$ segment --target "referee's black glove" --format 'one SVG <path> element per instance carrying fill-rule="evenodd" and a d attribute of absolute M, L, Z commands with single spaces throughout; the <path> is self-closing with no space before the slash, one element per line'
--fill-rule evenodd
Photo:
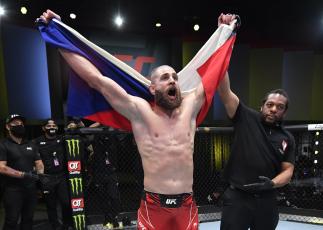
<path fill-rule="evenodd" d="M 261 180 L 261 182 L 257 183 L 246 184 L 243 186 L 246 191 L 254 191 L 252 192 L 263 191 L 272 190 L 274 187 L 274 182 L 270 179 L 268 177 L 262 176 L 257 177 Z"/>
<path fill-rule="evenodd" d="M 30 171 L 31 172 L 23 172 L 23 178 L 35 181 L 38 181 L 39 180 L 39 176 L 35 173 Z"/>

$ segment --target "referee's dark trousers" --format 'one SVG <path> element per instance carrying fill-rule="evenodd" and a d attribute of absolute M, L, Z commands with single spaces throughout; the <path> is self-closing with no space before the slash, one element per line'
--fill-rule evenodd
<path fill-rule="evenodd" d="M 274 230 L 278 224 L 279 216 L 276 198 L 276 192 L 273 190 L 264 192 L 254 193 L 247 192 L 231 186 L 224 192 L 223 199 L 224 204 L 222 214 L 221 225 L 220 230 L 248 230 L 250 227 L 250 230 Z"/>

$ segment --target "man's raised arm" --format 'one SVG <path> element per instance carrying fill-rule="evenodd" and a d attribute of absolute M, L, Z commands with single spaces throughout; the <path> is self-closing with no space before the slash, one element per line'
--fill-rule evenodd
<path fill-rule="evenodd" d="M 233 118 L 236 112 L 237 108 L 239 104 L 239 99 L 232 91 L 230 87 L 230 84 L 228 72 L 226 72 L 224 78 L 219 85 L 218 90 L 219 95 L 225 107 L 227 114 L 230 117 L 228 118 Z"/>
<path fill-rule="evenodd" d="M 124 116 L 131 120 L 131 116 L 133 116 L 136 114 L 135 97 L 130 95 L 121 87 L 114 81 L 107 77 L 103 76 L 99 70 L 87 59 L 80 55 L 63 49 L 60 49 L 59 51 L 68 64 L 78 75 L 81 78 L 91 87 L 95 89 L 100 92 L 111 105 L 114 109 Z M 45 11 L 40 17 L 40 18 L 44 23 L 48 23 L 51 19 L 56 18 L 60 20 L 60 16 L 56 14 L 50 10 Z"/>
<path fill-rule="evenodd" d="M 227 109 L 227 105 L 226 108 L 227 112 L 230 118 L 231 117 L 232 117 L 235 112 L 238 102 L 235 108 L 229 108 L 235 106 L 235 102 L 233 101 L 237 100 L 239 102 L 238 98 L 232 92 L 230 89 L 230 85 L 228 76 L 225 77 L 228 79 L 225 79 L 221 82 L 225 81 L 222 85 L 222 93 L 223 97 L 221 97 L 222 101 L 227 100 L 225 101 L 233 99 L 232 100 L 233 105 L 232 103 Z M 229 25 L 233 25 L 234 27 L 235 28 L 240 25 L 240 21 L 239 16 L 238 16 L 234 14 L 224 14 L 222 12 L 218 18 L 218 27 L 222 24 Z M 199 112 L 204 102 L 205 98 L 205 94 L 204 87 L 202 81 L 201 82 L 196 89 L 195 92 L 195 104 L 194 102 L 195 107 L 195 111 Z M 233 98 L 229 98 L 234 96 L 233 95 L 237 98 Z M 230 93 L 231 94 L 227 95 L 226 94 L 226 93 Z M 239 23 L 238 21 L 239 18 Z"/>

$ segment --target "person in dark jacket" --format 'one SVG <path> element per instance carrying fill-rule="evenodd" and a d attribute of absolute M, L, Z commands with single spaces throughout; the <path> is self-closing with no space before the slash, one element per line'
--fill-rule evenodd
<path fill-rule="evenodd" d="M 17 114 L 11 114 L 6 120 L 6 129 L 8 133 L 8 137 L 0 141 L 0 173 L 4 179 L 4 193 L 3 200 L 5 212 L 5 220 L 3 230 L 9 230 L 18 229 L 18 222 L 20 218 L 20 229 L 25 230 L 32 230 L 33 218 L 34 211 L 37 203 L 37 195 L 36 182 L 39 178 L 38 174 L 44 174 L 44 167 L 36 146 L 25 138 L 25 118 Z"/>
<path fill-rule="evenodd" d="M 48 218 L 51 225 L 53 229 L 68 229 L 68 226 L 72 225 L 70 201 L 68 188 L 67 177 L 67 168 L 66 155 L 64 143 L 62 136 L 58 135 L 58 127 L 53 119 L 48 119 L 42 127 L 43 135 L 33 140 L 38 147 L 41 158 L 44 164 L 44 173 L 50 176 L 48 182 L 42 184 L 42 191 L 46 202 Z M 61 224 L 58 217 L 57 208 L 57 204 L 59 204 L 61 208 L 62 214 L 62 222 Z"/>

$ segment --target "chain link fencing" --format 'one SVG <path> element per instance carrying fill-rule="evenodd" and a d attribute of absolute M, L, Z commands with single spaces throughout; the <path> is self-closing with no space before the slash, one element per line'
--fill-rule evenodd
<path fill-rule="evenodd" d="M 86 222 L 90 229 L 103 229 L 103 225 L 113 221 L 112 217 L 118 215 L 113 226 L 119 226 L 117 222 L 122 222 L 123 228 L 135 228 L 136 212 L 139 206 L 143 185 L 143 171 L 137 147 L 132 134 L 127 132 L 111 131 L 97 132 L 93 133 L 87 129 L 83 136 L 87 140 L 86 149 L 83 159 L 84 194 Z M 285 187 L 278 189 L 277 201 L 280 208 L 280 219 L 319 224 L 323 224 L 323 150 L 323 131 L 309 131 L 303 127 L 291 127 L 290 130 L 295 137 L 296 145 L 296 158 L 294 174 L 290 183 Z M 194 196 L 199 207 L 199 218 L 201 222 L 220 220 L 222 203 L 221 196 L 227 185 L 222 181 L 221 176 L 224 166 L 230 155 L 230 147 L 232 140 L 232 128 L 199 128 L 196 132 L 194 158 L 194 182 L 193 186 Z"/>

